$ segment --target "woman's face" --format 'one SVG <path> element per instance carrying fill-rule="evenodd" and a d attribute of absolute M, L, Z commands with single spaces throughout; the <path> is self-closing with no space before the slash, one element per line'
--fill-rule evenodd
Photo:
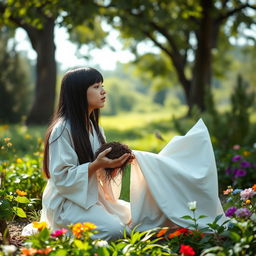
<path fill-rule="evenodd" d="M 88 107 L 89 113 L 94 110 L 96 109 L 103 108 L 106 98 L 106 92 L 103 87 L 102 83 L 100 82 L 101 83 L 96 83 L 90 86 L 87 91 L 87 95 Z"/>

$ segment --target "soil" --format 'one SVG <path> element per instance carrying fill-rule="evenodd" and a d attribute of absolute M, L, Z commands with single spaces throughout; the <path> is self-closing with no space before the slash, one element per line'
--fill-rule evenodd
<path fill-rule="evenodd" d="M 21 236 L 21 232 L 24 226 L 25 226 L 29 223 L 28 222 L 20 221 L 15 221 L 17 220 L 8 222 L 8 226 L 10 234 L 10 239 L 9 243 L 16 246 L 17 247 L 21 247 L 23 242 L 25 239 L 26 238 Z M 3 242 L 2 238 L 2 234 L 0 234 L 0 244 L 4 243 Z"/>

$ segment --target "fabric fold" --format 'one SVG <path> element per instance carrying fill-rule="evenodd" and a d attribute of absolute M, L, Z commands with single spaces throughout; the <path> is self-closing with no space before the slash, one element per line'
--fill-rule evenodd
<path fill-rule="evenodd" d="M 213 221 L 217 215 L 223 214 L 221 222 L 226 220 L 218 195 L 218 187 L 217 172 L 214 154 L 208 131 L 201 118 L 184 136 L 176 136 L 157 154 L 140 151 L 134 151 L 137 160 L 132 164 L 131 171 L 131 206 L 133 225 L 139 223 L 153 215 L 155 219 L 158 211 L 159 213 L 159 218 L 162 218 L 162 213 L 172 222 L 180 226 L 185 227 L 192 223 L 187 220 L 180 218 L 185 215 L 191 215 L 192 213 L 188 208 L 188 202 L 197 201 L 197 205 L 196 216 L 204 215 L 208 216 L 197 221 L 201 229 Z M 151 205 L 151 210 L 148 209 L 147 205 Z M 155 227 L 154 222 L 151 227 Z M 143 230 L 143 222 L 141 228 Z"/>

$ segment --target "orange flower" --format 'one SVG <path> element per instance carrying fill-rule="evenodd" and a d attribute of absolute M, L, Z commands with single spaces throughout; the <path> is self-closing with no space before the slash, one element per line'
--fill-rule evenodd
<path fill-rule="evenodd" d="M 33 227 L 39 229 L 37 230 L 41 230 L 47 227 L 47 223 L 45 222 L 33 222 Z"/>
<path fill-rule="evenodd" d="M 5 143 L 6 142 L 8 142 L 12 139 L 8 137 L 4 138 Z"/>
<path fill-rule="evenodd" d="M 81 224 L 83 223 L 77 223 L 73 225 L 72 229 L 72 233 L 78 238 L 80 238 L 83 232 L 85 232 L 96 228 L 97 226 L 95 224 L 88 222 L 84 222 L 86 223 Z"/>
<path fill-rule="evenodd" d="M 250 200 L 246 200 L 245 202 L 246 204 L 250 204 L 252 202 Z"/>
<path fill-rule="evenodd" d="M 17 188 L 16 193 L 20 196 L 26 196 L 27 194 L 27 192 L 22 191 L 18 189 Z"/>
<path fill-rule="evenodd" d="M 159 237 L 163 236 L 164 235 L 165 235 L 168 230 L 168 227 L 165 227 L 163 228 L 158 232 L 156 236 Z"/>
<path fill-rule="evenodd" d="M 228 189 L 223 191 L 224 196 L 225 195 L 229 195 L 228 194 L 234 191 L 233 190 L 232 188 L 228 188 Z"/>
<path fill-rule="evenodd" d="M 178 230 L 177 230 L 174 232 L 169 234 L 168 238 L 172 238 L 178 236 L 180 236 L 182 233 Z"/>
<path fill-rule="evenodd" d="M 22 254 L 19 256 L 32 256 L 36 254 L 37 253 L 37 249 L 31 248 L 30 249 L 26 248 L 21 248 L 21 250 Z"/>
<path fill-rule="evenodd" d="M 256 191 L 256 185 L 255 183 L 252 187 L 253 190 Z"/>

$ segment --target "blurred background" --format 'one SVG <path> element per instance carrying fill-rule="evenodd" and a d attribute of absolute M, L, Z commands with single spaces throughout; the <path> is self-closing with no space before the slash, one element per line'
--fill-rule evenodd
<path fill-rule="evenodd" d="M 256 165 L 255 161 L 256 135 L 255 93 L 256 85 L 256 6 L 254 0 L 130 0 L 90 0 L 86 1 L 74 0 L 61 1 L 57 0 L 0 0 L 0 131 L 1 163 L 8 166 L 12 163 L 21 167 L 21 161 L 41 157 L 44 134 L 58 99 L 61 78 L 66 71 L 73 67 L 89 66 L 99 69 L 103 75 L 108 98 L 106 105 L 102 112 L 101 124 L 104 128 L 108 141 L 117 140 L 127 144 L 134 149 L 158 152 L 173 136 L 186 133 L 201 116 L 209 129 L 215 152 L 222 187 L 229 185 L 242 185 L 251 183 L 256 180 Z M 240 155 L 241 159 L 236 161 L 232 160 L 235 155 Z"/>

